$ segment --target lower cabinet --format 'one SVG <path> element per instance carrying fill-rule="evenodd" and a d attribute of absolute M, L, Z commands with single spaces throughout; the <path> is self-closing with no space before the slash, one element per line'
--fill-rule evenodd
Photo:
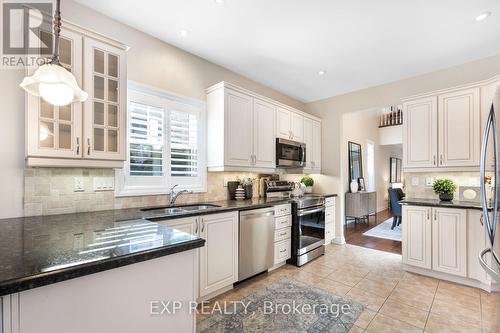
<path fill-rule="evenodd" d="M 200 249 L 200 287 L 199 292 L 201 297 L 208 295 L 223 288 L 230 286 L 238 280 L 238 212 L 232 212 L 221 214 L 207 215 L 200 217 L 200 237 L 206 240 L 205 246 Z"/>
<path fill-rule="evenodd" d="M 188 218 L 172 219 L 157 222 L 162 225 L 180 230 L 201 237 L 206 241 L 204 247 L 200 248 L 199 253 L 199 297 L 203 297 L 230 286 L 237 281 L 238 275 L 238 212 L 229 212 L 231 213 L 214 214 Z"/>
<path fill-rule="evenodd" d="M 433 270 L 464 277 L 467 275 L 467 247 L 466 249 L 467 242 L 466 238 L 467 234 L 467 211 L 463 209 L 445 208 L 435 208 L 433 211 L 432 234 L 432 268 Z"/>
<path fill-rule="evenodd" d="M 326 245 L 330 244 L 335 237 L 335 199 L 334 197 L 330 197 L 325 199 L 325 245 Z"/>
<path fill-rule="evenodd" d="M 287 260 L 291 258 L 291 226 L 292 222 L 291 213 L 291 205 L 289 204 L 274 206 L 275 221 L 274 254 L 274 267 L 283 263 Z"/>
<path fill-rule="evenodd" d="M 402 206 L 402 230 L 403 234 L 402 245 L 402 253 L 403 263 L 410 265 L 428 269 L 432 269 L 432 257 L 431 252 L 432 248 L 431 219 L 431 208 L 427 207 L 407 206 Z"/>
<path fill-rule="evenodd" d="M 434 272 L 438 272 L 478 281 L 488 286 L 491 281 L 485 270 L 480 266 L 478 257 L 480 252 L 488 246 L 486 231 L 482 221 L 482 211 L 473 209 L 437 208 L 417 206 L 403 206 L 403 241 L 402 245 L 403 263 L 407 265 L 427 269 Z"/>

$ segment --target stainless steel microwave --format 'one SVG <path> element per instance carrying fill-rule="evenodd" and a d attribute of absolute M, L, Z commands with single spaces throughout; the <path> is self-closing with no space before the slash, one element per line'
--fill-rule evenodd
<path fill-rule="evenodd" d="M 279 138 L 276 138 L 276 161 L 277 167 L 289 168 L 304 167 L 306 160 L 306 147 L 305 143 L 298 142 Z"/>

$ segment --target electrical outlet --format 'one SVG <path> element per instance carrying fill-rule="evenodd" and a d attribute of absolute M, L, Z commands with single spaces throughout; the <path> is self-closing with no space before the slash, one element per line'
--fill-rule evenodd
<path fill-rule="evenodd" d="M 76 250 L 83 249 L 84 245 L 84 234 L 82 233 L 77 233 L 79 234 L 74 234 L 74 240 L 73 249 Z"/>
<path fill-rule="evenodd" d="M 83 177 L 74 177 L 74 192 L 83 192 L 84 190 L 84 184 Z"/>
<path fill-rule="evenodd" d="M 412 177 L 411 182 L 413 187 L 414 186 L 418 186 L 419 184 L 419 178 L 417 177 Z"/>
<path fill-rule="evenodd" d="M 434 181 L 434 178 L 432 177 L 427 177 L 426 180 L 426 186 L 432 186 Z"/>

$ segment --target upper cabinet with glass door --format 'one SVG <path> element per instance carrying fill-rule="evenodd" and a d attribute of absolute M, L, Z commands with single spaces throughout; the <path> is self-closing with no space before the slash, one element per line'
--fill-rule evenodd
<path fill-rule="evenodd" d="M 73 25 L 65 21 L 61 30 L 60 51 L 60 61 L 63 67 L 72 72 L 76 78 L 78 85 L 90 95 L 85 103 L 73 103 L 66 106 L 56 107 L 35 96 L 27 94 L 26 157 L 28 166 L 69 167 L 104 167 L 117 168 L 122 167 L 126 157 L 126 67 L 125 46 L 115 41 Z M 51 44 L 50 32 L 41 33 L 41 42 Z M 27 74 L 31 75 L 35 69 L 30 69 Z"/>
<path fill-rule="evenodd" d="M 86 148 L 84 154 L 86 159 L 117 160 L 126 160 L 126 68 L 125 51 L 115 47 L 91 38 L 84 38 L 84 90 L 90 95 L 85 104 L 84 127 Z"/>
<path fill-rule="evenodd" d="M 81 103 L 74 103 L 64 106 L 58 107 L 50 104 L 39 97 L 27 94 L 26 100 L 27 104 L 26 152 L 28 157 L 63 158 L 79 158 L 83 155 L 81 151 L 82 129 L 81 123 L 82 117 L 82 107 Z M 68 29 L 64 29 L 61 33 L 60 46 L 60 62 L 63 67 L 74 74 L 80 87 L 82 83 L 82 59 L 81 55 L 82 49 L 82 36 Z M 45 45 L 51 43 L 51 37 L 50 33 L 41 31 L 41 40 Z M 34 68 L 27 70 L 29 76 L 37 69 Z"/>

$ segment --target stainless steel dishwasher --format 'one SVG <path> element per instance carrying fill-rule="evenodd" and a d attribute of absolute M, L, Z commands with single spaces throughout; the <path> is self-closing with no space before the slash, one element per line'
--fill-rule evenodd
<path fill-rule="evenodd" d="M 259 273 L 266 271 L 274 265 L 274 234 L 275 230 L 274 211 L 274 207 L 265 208 L 245 211 L 240 212 L 239 227 L 239 266 L 238 281 L 241 281 Z"/>

